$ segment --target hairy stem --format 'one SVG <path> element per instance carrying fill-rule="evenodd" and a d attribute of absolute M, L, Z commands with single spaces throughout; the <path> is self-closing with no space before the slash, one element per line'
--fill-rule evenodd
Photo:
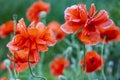
<path fill-rule="evenodd" d="M 86 79 L 86 55 L 85 57 L 86 53 L 86 48 L 84 44 L 84 80 Z"/>
<path fill-rule="evenodd" d="M 28 64 L 30 72 L 32 76 L 32 77 L 36 78 L 40 78 L 40 80 L 48 80 L 44 77 L 40 76 L 36 76 L 32 71 L 30 64 L 30 55 L 28 53 Z"/>
<path fill-rule="evenodd" d="M 103 54 L 104 54 L 104 49 L 105 49 L 105 43 L 103 43 L 101 48 L 101 56 L 102 56 L 101 58 L 103 57 Z M 104 80 L 107 80 L 104 72 L 104 64 L 102 70 L 101 71 Z M 104 41 L 106 40 L 106 36 L 104 37 Z M 102 60 L 102 59 L 101 60 Z"/>
<path fill-rule="evenodd" d="M 16 27 L 17 23 L 16 19 L 17 21 L 17 15 L 15 14 L 13 15 L 14 27 L 14 37 L 16 33 Z M 14 54 L 14 71 L 15 79 L 19 78 L 18 77 L 16 70 L 16 63 L 15 52 Z"/>

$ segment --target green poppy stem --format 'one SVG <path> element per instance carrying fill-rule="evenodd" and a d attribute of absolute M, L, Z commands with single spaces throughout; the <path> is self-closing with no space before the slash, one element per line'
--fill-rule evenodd
<path fill-rule="evenodd" d="M 103 57 L 105 47 L 105 43 L 103 43 L 101 49 L 101 56 Z M 103 67 L 101 71 L 102 75 L 104 80 L 107 80 L 104 72 L 104 64 Z M 106 39 L 106 35 L 104 38 L 104 42 Z"/>
<path fill-rule="evenodd" d="M 16 34 L 16 30 L 17 24 L 17 15 L 15 14 L 13 15 L 14 27 L 14 36 Z"/>
<path fill-rule="evenodd" d="M 37 71 L 41 71 L 37 74 L 42 75 L 43 75 L 42 67 L 43 65 L 45 55 L 46 54 L 42 52 L 41 55 L 41 60 L 39 65 L 38 63 L 38 65 Z"/>
<path fill-rule="evenodd" d="M 18 78 L 16 70 L 16 64 L 15 53 L 14 55 L 14 71 L 15 79 L 17 79 Z"/>
<path fill-rule="evenodd" d="M 40 78 L 40 80 L 48 80 L 44 77 L 40 76 L 36 76 L 32 71 L 30 64 L 30 55 L 28 53 L 28 64 L 30 72 L 32 76 L 32 77 L 36 78 Z"/>
<path fill-rule="evenodd" d="M 84 80 L 86 79 L 86 55 L 85 57 L 86 53 L 86 48 L 84 43 L 83 49 L 84 47 Z"/>
<path fill-rule="evenodd" d="M 16 27 L 17 23 L 16 19 L 17 21 L 17 15 L 15 14 L 13 15 L 14 27 L 14 37 L 16 33 Z M 15 79 L 19 78 L 18 77 L 16 70 L 16 62 L 15 53 L 14 55 L 14 71 Z"/>
<path fill-rule="evenodd" d="M 12 73 L 9 67 L 10 66 L 6 66 L 8 70 L 10 77 L 11 80 L 13 78 Z"/>

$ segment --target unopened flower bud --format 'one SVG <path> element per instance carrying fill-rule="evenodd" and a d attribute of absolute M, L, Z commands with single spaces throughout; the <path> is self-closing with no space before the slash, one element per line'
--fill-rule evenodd
<path fill-rule="evenodd" d="M 114 63 L 113 61 L 109 61 L 107 69 L 107 72 L 112 73 L 113 69 Z"/>
<path fill-rule="evenodd" d="M 68 47 L 66 50 L 66 53 L 71 53 L 72 51 L 72 47 Z"/>
<path fill-rule="evenodd" d="M 10 66 L 11 63 L 9 59 L 5 59 L 4 62 L 4 63 L 6 67 Z"/>
<path fill-rule="evenodd" d="M 40 20 L 43 19 L 45 19 L 47 15 L 48 14 L 44 11 L 42 11 L 41 13 L 40 11 L 39 17 L 40 15 Z"/>
<path fill-rule="evenodd" d="M 114 62 L 113 61 L 109 61 L 108 66 L 113 67 L 114 66 Z"/>
<path fill-rule="evenodd" d="M 59 77 L 58 75 L 58 80 L 66 80 L 65 76 L 60 75 Z"/>
<path fill-rule="evenodd" d="M 13 20 L 17 20 L 17 14 L 13 14 Z"/>

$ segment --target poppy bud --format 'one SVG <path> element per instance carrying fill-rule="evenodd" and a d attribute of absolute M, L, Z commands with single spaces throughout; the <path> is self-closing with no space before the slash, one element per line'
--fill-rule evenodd
<path fill-rule="evenodd" d="M 58 80 L 66 80 L 66 77 L 61 75 L 59 77 L 58 75 Z"/>
<path fill-rule="evenodd" d="M 11 63 L 9 59 L 5 59 L 4 62 L 4 63 L 7 68 L 8 65 L 9 67 Z"/>
<path fill-rule="evenodd" d="M 40 12 L 39 16 L 41 20 L 46 18 L 47 14 L 45 11 L 41 11 L 43 12 Z"/>

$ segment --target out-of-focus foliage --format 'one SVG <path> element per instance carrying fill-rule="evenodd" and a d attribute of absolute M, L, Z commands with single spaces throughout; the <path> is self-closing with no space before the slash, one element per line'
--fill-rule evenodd
<path fill-rule="evenodd" d="M 104 9 L 109 12 L 110 16 L 119 28 L 120 24 L 120 0 L 45 0 L 43 1 L 47 2 L 51 4 L 51 9 L 48 15 L 47 16 L 47 23 L 48 23 L 55 20 L 62 24 L 63 22 L 64 24 L 64 10 L 68 7 L 72 5 L 78 4 L 79 3 L 83 3 L 87 5 L 87 8 L 89 8 L 92 2 L 93 3 L 94 3 L 97 8 L 97 10 Z M 13 14 L 17 14 L 18 18 L 16 19 L 18 20 L 22 18 L 24 18 L 25 21 L 28 26 L 31 23 L 27 20 L 26 16 L 26 12 L 29 7 L 33 2 L 38 1 L 36 0 L 0 0 L 0 24 L 1 24 L 8 21 L 13 19 Z M 113 61 L 114 63 L 113 69 L 114 69 L 112 74 L 116 77 L 118 78 L 120 74 L 120 70 L 117 70 L 118 67 L 120 67 L 120 43 L 112 43 L 108 45 L 107 44 L 106 50 L 105 50 L 107 54 L 106 54 L 105 58 L 107 58 L 107 60 L 105 62 L 105 69 L 107 70 L 108 63 L 109 61 Z M 58 54 L 60 54 L 69 46 L 64 42 L 66 41 L 59 41 L 54 47 L 50 47 L 49 51 L 45 53 L 45 58 L 43 67 L 44 65 L 45 67 L 43 69 L 45 76 L 51 80 L 51 77 L 48 76 L 51 76 L 49 72 L 49 63 L 52 59 L 52 58 Z M 7 58 L 7 54 L 9 54 L 9 52 L 6 46 L 7 43 L 11 40 L 11 36 L 10 36 L 5 39 L 1 39 L 0 37 L 0 62 Z M 24 75 L 29 73 L 29 70 L 27 70 L 23 73 L 20 73 L 20 75 Z M 2 77 L 4 75 L 2 71 L 0 71 L 0 77 Z M 71 36 L 72 35 L 69 35 L 65 37 L 67 38 L 65 39 L 69 38 L 69 41 Z M 100 50 L 99 48 L 101 47 L 97 46 L 95 49 L 99 51 Z M 73 54 L 73 56 L 77 56 L 75 55 Z M 107 71 L 104 72 L 108 73 Z M 94 75 L 94 72 L 93 74 L 90 75 Z M 112 77 L 111 80 L 113 80 Z M 80 43 L 79 45 L 81 46 Z M 94 50 L 94 45 L 93 48 Z M 77 51 L 72 51 L 75 52 Z M 20 79 L 23 80 L 25 79 Z M 112 48 L 111 46 L 112 44 Z M 67 71 L 66 72 L 67 74 Z M 109 75 L 108 76 L 109 78 Z"/>

